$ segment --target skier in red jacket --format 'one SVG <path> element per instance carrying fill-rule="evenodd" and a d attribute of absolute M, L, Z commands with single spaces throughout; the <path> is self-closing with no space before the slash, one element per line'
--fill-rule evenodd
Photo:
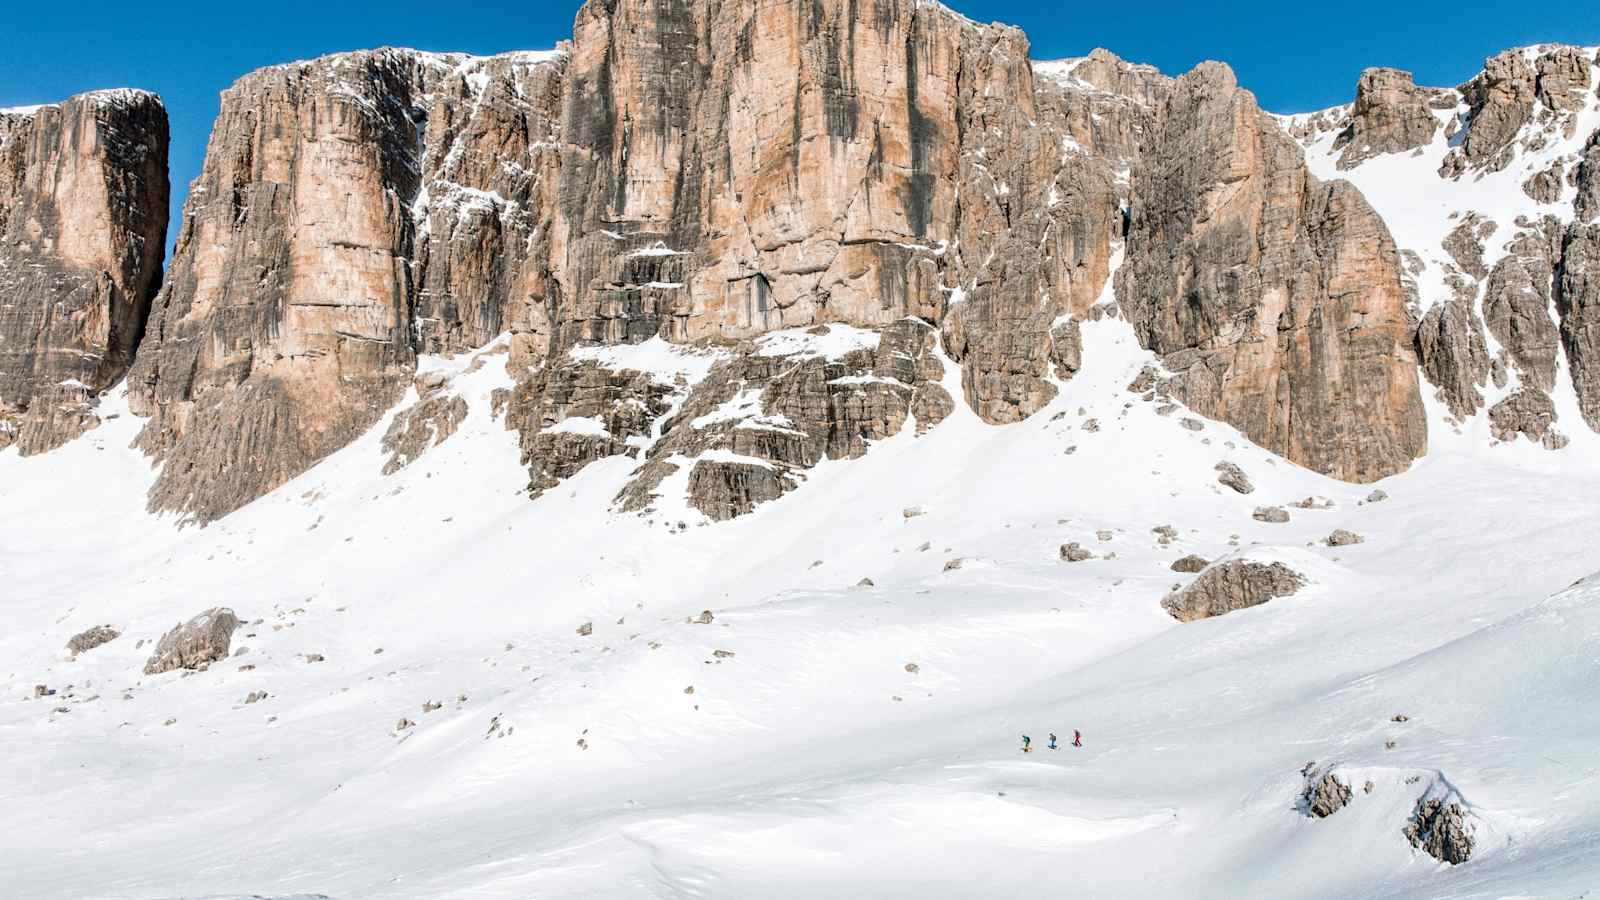
<path fill-rule="evenodd" d="M 1081 738 L 1081 732 L 1075 729 L 1074 732 L 1073 746 L 1080 748 L 1083 746 Z"/>

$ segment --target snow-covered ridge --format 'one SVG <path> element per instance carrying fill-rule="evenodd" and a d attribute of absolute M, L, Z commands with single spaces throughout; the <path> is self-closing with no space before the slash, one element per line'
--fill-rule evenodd
<path fill-rule="evenodd" d="M 93 90 L 74 95 L 67 100 L 48 103 L 0 108 L 0 115 L 30 117 L 47 108 L 58 108 L 70 100 L 75 100 L 93 103 L 102 106 L 129 106 L 152 99 L 161 100 L 154 92 L 131 88 L 110 88 Z"/>

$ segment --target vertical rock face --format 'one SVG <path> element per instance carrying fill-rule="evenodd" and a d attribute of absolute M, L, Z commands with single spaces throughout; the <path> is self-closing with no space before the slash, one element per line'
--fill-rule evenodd
<path fill-rule="evenodd" d="M 536 231 L 536 215 L 521 209 L 541 189 L 537 144 L 550 136 L 536 112 L 550 90 L 536 60 L 502 59 L 492 65 L 465 57 L 380 49 L 273 67 L 248 75 L 224 93 L 202 173 L 192 187 L 167 284 L 156 303 L 132 378 L 133 409 L 150 418 L 140 444 L 165 463 L 149 500 L 153 511 L 176 511 L 205 521 L 226 513 L 290 479 L 367 429 L 402 395 L 414 364 L 416 346 L 452 350 L 498 332 L 529 277 L 518 253 Z M 487 154 L 486 145 L 504 148 L 503 157 Z"/>
<path fill-rule="evenodd" d="M 1496 263 L 1487 283 L 1483 304 L 1485 321 L 1490 333 L 1502 346 L 1526 381 L 1543 391 L 1554 390 L 1560 349 L 1560 335 L 1551 314 L 1552 286 L 1555 267 L 1561 255 L 1561 227 L 1557 220 L 1547 217 L 1520 232 L 1507 247 L 1507 254 Z"/>
<path fill-rule="evenodd" d="M 97 395 L 121 379 L 130 365 L 161 277 L 169 194 L 167 173 L 168 123 L 164 106 L 155 95 L 129 89 L 82 94 L 59 104 L 0 113 L 0 450 L 14 442 L 23 454 L 48 451 L 99 423 L 91 408 Z"/>
<path fill-rule="evenodd" d="M 1564 242 L 1557 284 L 1557 307 L 1561 316 L 1561 334 L 1571 368 L 1581 414 L 1591 429 L 1600 430 L 1600 225 L 1574 225 L 1568 229 Z"/>
<path fill-rule="evenodd" d="M 1578 192 L 1575 201 L 1575 211 L 1579 221 L 1590 222 L 1600 217 L 1600 129 L 1597 129 L 1588 140 L 1577 173 L 1577 182 Z"/>
<path fill-rule="evenodd" d="M 1350 481 L 1371 481 L 1402 470 L 1426 448 L 1426 427 L 1401 284 L 1398 254 L 1385 226 L 1358 191 L 1345 182 L 1321 183 L 1307 173 L 1300 151 L 1256 105 L 1225 65 L 1207 62 L 1178 81 L 1134 173 L 1128 261 L 1118 275 L 1117 298 L 1146 347 L 1162 355 L 1174 376 L 1173 390 L 1200 413 L 1232 423 L 1257 443 L 1307 467 Z"/>
<path fill-rule="evenodd" d="M 1479 390 L 1486 384 L 1490 366 L 1482 328 L 1469 304 L 1460 300 L 1453 300 L 1436 305 L 1424 316 L 1417 333 L 1417 349 L 1424 375 L 1433 384 L 1452 415 L 1458 419 L 1469 418 L 1483 406 L 1483 398 Z"/>
<path fill-rule="evenodd" d="M 1341 169 L 1348 169 L 1373 156 L 1410 151 L 1430 143 L 1439 126 L 1430 106 L 1431 92 L 1416 86 L 1411 73 L 1389 68 L 1368 68 L 1360 77 L 1349 126 L 1336 140 L 1335 149 L 1343 148 L 1338 164 Z"/>

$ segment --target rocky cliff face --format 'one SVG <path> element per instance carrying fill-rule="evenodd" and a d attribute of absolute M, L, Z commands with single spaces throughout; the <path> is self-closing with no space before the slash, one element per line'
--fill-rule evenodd
<path fill-rule="evenodd" d="M 1404 470 L 1426 447 L 1426 430 L 1396 249 L 1387 229 L 1359 192 L 1346 182 L 1322 183 L 1308 174 L 1300 150 L 1236 83 L 1227 66 L 1209 62 L 1178 80 L 1134 169 L 1127 263 L 1118 275 L 1117 297 L 1146 347 L 1164 356 L 1174 393 L 1201 413 L 1234 424 L 1255 442 L 1311 468 L 1349 481 L 1370 481 Z"/>
<path fill-rule="evenodd" d="M 99 423 L 93 408 L 98 394 L 121 379 L 131 363 L 161 277 L 169 192 L 167 173 L 168 120 L 160 99 L 143 91 L 98 91 L 30 110 L 0 111 L 0 450 L 14 443 L 24 455 L 50 450 Z"/>
<path fill-rule="evenodd" d="M 1417 86 L 1410 73 L 1390 68 L 1372 68 L 1364 71 L 1359 80 L 1349 125 L 1336 141 L 1334 149 L 1341 149 L 1339 168 L 1347 169 L 1377 155 L 1410 151 L 1428 144 L 1438 131 L 1439 123 L 1432 110 L 1439 104 L 1453 105 L 1453 99 Z"/>
<path fill-rule="evenodd" d="M 133 409 L 150 418 L 140 444 L 165 464 L 151 495 L 151 508 L 211 520 L 276 487 L 371 427 L 402 396 L 419 349 L 445 351 L 481 344 L 525 311 L 543 263 L 524 264 L 538 244 L 544 149 L 551 135 L 552 73 L 560 62 L 518 55 L 488 60 L 381 49 L 274 67 L 246 76 L 225 93 L 202 173 L 192 187 L 167 284 L 158 299 L 130 381 Z"/>
<path fill-rule="evenodd" d="M 851 457 L 912 421 L 929 428 L 963 402 L 990 424 L 1020 422 L 1051 402 L 1094 354 L 1078 323 L 1121 316 L 1165 366 L 1160 391 L 1298 463 L 1344 480 L 1371 481 L 1403 470 L 1427 448 L 1418 364 L 1458 420 L 1499 408 L 1497 432 L 1534 434 L 1566 353 L 1590 423 L 1600 417 L 1588 272 L 1592 238 L 1556 214 L 1499 223 L 1463 210 L 1443 244 L 1448 304 L 1421 295 L 1422 259 L 1401 256 L 1384 222 L 1355 185 L 1312 176 L 1300 147 L 1221 64 L 1207 63 L 1177 81 L 1099 50 L 1082 59 L 1035 64 L 1020 30 L 975 23 L 934 3 L 590 0 L 577 14 L 572 42 L 556 51 L 479 58 L 384 48 L 255 71 L 225 92 L 202 174 L 193 186 L 171 270 L 146 319 L 139 300 L 73 319 L 75 331 L 3 308 L 6 343 L 71 348 L 75 369 L 36 375 L 41 351 L 0 351 L 0 439 L 42 450 L 92 423 L 86 400 L 129 367 L 131 407 L 149 419 L 139 444 L 163 464 L 149 505 L 208 522 L 281 485 L 375 425 L 415 386 L 416 404 L 396 413 L 383 442 L 391 472 L 450 436 L 469 412 L 465 400 L 416 375 L 417 358 L 507 347 L 512 386 L 495 403 L 519 438 L 535 496 L 600 458 L 633 457 L 640 467 L 618 504 L 643 509 L 667 478 L 687 478 L 691 503 L 715 519 L 743 513 L 793 487 L 819 459 Z M 1530 150 L 1569 140 L 1590 104 L 1591 60 L 1569 47 L 1502 53 L 1459 89 L 1422 88 L 1397 69 L 1365 71 L 1354 103 L 1287 129 L 1304 142 L 1326 135 L 1340 175 L 1381 155 L 1434 153 L 1442 122 L 1459 146 L 1431 158 L 1444 178 L 1498 173 Z M 1532 201 L 1585 216 L 1596 188 L 1595 141 L 1516 178 Z M 587 351 L 656 341 L 712 348 L 693 379 L 670 379 Z M 141 218 L 139 269 L 124 252 L 105 296 L 148 298 L 159 263 L 159 221 Z M 869 333 L 854 349 L 791 360 L 763 350 L 765 335 Z M 15 121 L 3 119 L 3 188 L 24 179 Z M 45 276 L 0 257 L 0 287 Z M 39 401 L 63 382 L 86 385 L 82 398 Z M 141 157 L 137 184 L 153 183 L 161 160 Z M 706 425 L 739 401 L 756 412 Z M 959 369 L 959 399 L 945 389 L 945 366 Z M 6 208 L 8 235 L 28 215 Z"/>

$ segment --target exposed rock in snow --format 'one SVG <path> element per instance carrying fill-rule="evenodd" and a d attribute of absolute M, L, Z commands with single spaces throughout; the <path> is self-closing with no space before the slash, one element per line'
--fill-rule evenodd
<path fill-rule="evenodd" d="M 72 637 L 66 645 L 66 649 L 74 656 L 107 643 L 119 637 L 121 633 L 112 625 L 98 625 L 90 628 Z"/>
<path fill-rule="evenodd" d="M 1214 467 L 1218 474 L 1218 482 L 1240 494 L 1246 495 L 1252 493 L 1255 488 L 1243 470 L 1237 465 L 1228 461 L 1221 461 Z"/>
<path fill-rule="evenodd" d="M 383 467 L 383 474 L 391 475 L 419 457 L 431 447 L 439 445 L 453 435 L 469 412 L 468 404 L 462 397 L 439 392 L 396 414 L 382 440 L 382 449 L 390 455 Z"/>
<path fill-rule="evenodd" d="M 201 613 L 186 623 L 179 624 L 162 637 L 143 670 L 146 675 L 160 674 L 177 669 L 198 669 L 228 656 L 232 634 L 241 624 L 232 610 L 218 607 Z"/>
<path fill-rule="evenodd" d="M 1077 562 L 1086 561 L 1094 558 L 1094 554 L 1077 543 L 1073 542 L 1061 546 L 1059 550 L 1059 558 L 1066 562 Z"/>
<path fill-rule="evenodd" d="M 1364 539 L 1360 534 L 1344 529 L 1336 529 L 1325 539 L 1325 543 L 1331 547 L 1348 546 L 1363 543 Z"/>
<path fill-rule="evenodd" d="M 1467 862 L 1473 853 L 1475 842 L 1473 826 L 1459 794 L 1441 779 L 1435 782 L 1418 800 L 1411 819 L 1403 831 L 1413 847 L 1420 849 L 1439 861 L 1455 865 Z"/>
<path fill-rule="evenodd" d="M 1264 563 L 1247 560 L 1234 559 L 1213 564 L 1202 572 L 1192 583 L 1167 596 L 1161 604 L 1178 621 L 1190 622 L 1260 605 L 1274 599 L 1292 595 L 1306 585 L 1306 578 L 1280 562 Z"/>
<path fill-rule="evenodd" d="M 1440 124 L 1432 112 L 1437 93 L 1416 86 L 1411 73 L 1391 68 L 1369 68 L 1361 73 L 1349 124 L 1334 142 L 1334 150 L 1342 150 L 1338 164 L 1340 169 L 1348 169 L 1376 155 L 1407 152 L 1430 143 Z"/>
<path fill-rule="evenodd" d="M 1315 818 L 1327 818 L 1350 804 L 1353 792 L 1350 786 L 1335 770 L 1317 770 L 1307 776 L 1307 782 L 1301 798 L 1302 805 L 1308 815 Z"/>
<path fill-rule="evenodd" d="M 1191 554 L 1174 561 L 1171 566 L 1171 571 L 1182 573 L 1199 573 L 1210 565 L 1210 561 L 1200 556 Z"/>
<path fill-rule="evenodd" d="M 1252 518 L 1261 522 L 1273 524 L 1284 524 L 1290 521 L 1289 513 L 1281 507 L 1257 507 L 1252 514 Z"/>
<path fill-rule="evenodd" d="M 1493 435 L 1498 440 L 1513 441 L 1521 434 L 1551 450 L 1563 449 L 1569 441 L 1553 428 L 1558 416 L 1550 396 L 1535 388 L 1525 387 L 1502 400 L 1489 411 L 1489 421 Z"/>
<path fill-rule="evenodd" d="M 1469 418 L 1484 404 L 1480 388 L 1487 384 L 1490 366 L 1482 328 L 1468 301 L 1452 300 L 1434 306 L 1422 319 L 1417 334 L 1418 354 L 1426 379 L 1438 389 L 1438 395 L 1452 415 L 1459 419 Z"/>

